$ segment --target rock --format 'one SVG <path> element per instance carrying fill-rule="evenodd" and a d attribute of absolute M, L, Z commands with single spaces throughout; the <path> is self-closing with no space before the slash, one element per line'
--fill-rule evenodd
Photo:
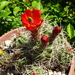
<path fill-rule="evenodd" d="M 52 70 L 49 70 L 49 75 L 52 75 L 53 74 Z"/>
<path fill-rule="evenodd" d="M 57 75 L 57 72 L 55 70 L 53 74 L 56 75 Z"/>
<path fill-rule="evenodd" d="M 61 74 L 64 75 L 66 74 Z"/>
<path fill-rule="evenodd" d="M 58 75 L 61 75 L 61 72 L 58 72 Z"/>
<path fill-rule="evenodd" d="M 13 42 L 11 40 L 7 40 L 6 42 L 5 40 L 5 44 L 8 48 L 11 44 Z"/>

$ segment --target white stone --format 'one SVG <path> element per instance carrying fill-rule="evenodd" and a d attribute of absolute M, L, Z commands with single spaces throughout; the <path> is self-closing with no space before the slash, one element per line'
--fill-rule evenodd
<path fill-rule="evenodd" d="M 10 73 L 7 73 L 7 75 L 10 75 Z"/>
<path fill-rule="evenodd" d="M 61 75 L 61 72 L 58 72 L 58 75 Z"/>
<path fill-rule="evenodd" d="M 3 49 L 4 51 L 4 49 L 8 49 L 8 47 L 4 46 Z"/>
<path fill-rule="evenodd" d="M 66 74 L 62 74 L 60 75 L 64 75 Z"/>
<path fill-rule="evenodd" d="M 5 44 L 8 48 L 11 44 L 13 42 L 11 40 L 7 40 L 6 42 L 5 40 Z"/>
<path fill-rule="evenodd" d="M 54 71 L 54 75 L 57 75 L 57 73 L 58 72 Z"/>
<path fill-rule="evenodd" d="M 11 75 L 14 75 L 12 72 Z"/>
<path fill-rule="evenodd" d="M 49 75 L 52 75 L 53 74 L 52 70 L 49 70 Z"/>

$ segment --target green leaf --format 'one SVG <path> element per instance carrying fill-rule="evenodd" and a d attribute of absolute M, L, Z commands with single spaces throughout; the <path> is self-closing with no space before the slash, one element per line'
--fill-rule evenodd
<path fill-rule="evenodd" d="M 40 1 L 39 0 L 37 8 L 40 10 L 44 8 L 43 7 Z"/>
<path fill-rule="evenodd" d="M 21 11 L 20 7 L 18 6 L 16 7 L 15 7 L 13 11 L 14 15 L 15 15 L 20 11 Z"/>
<path fill-rule="evenodd" d="M 35 9 L 41 10 L 42 9 L 43 11 L 43 7 L 40 1 L 39 2 L 33 1 L 32 3 L 32 7 L 37 8 Z"/>
<path fill-rule="evenodd" d="M 37 7 L 38 3 L 35 1 L 32 2 L 32 7 Z"/>
<path fill-rule="evenodd" d="M 5 10 L 1 10 L 0 13 L 0 18 L 3 17 L 7 17 L 11 12 L 9 8 L 7 7 L 6 6 Z"/>
<path fill-rule="evenodd" d="M 51 8 L 53 10 L 55 10 L 53 11 L 59 13 L 61 8 L 59 4 L 55 4 L 57 5 L 52 5 Z M 60 7 L 60 8 L 59 9 L 59 7 Z"/>
<path fill-rule="evenodd" d="M 74 31 L 74 37 L 75 35 L 75 29 Z"/>
<path fill-rule="evenodd" d="M 3 1 L 1 2 L 0 3 L 0 10 L 1 10 L 10 3 L 7 1 Z"/>
<path fill-rule="evenodd" d="M 5 15 L 8 16 L 11 12 L 8 6 L 7 8 L 6 6 L 5 11 Z"/>
<path fill-rule="evenodd" d="M 68 35 L 70 38 L 71 40 L 74 36 L 74 27 L 70 24 L 68 24 L 67 29 Z"/>
<path fill-rule="evenodd" d="M 63 9 L 66 11 L 68 11 L 70 6 L 67 6 Z"/>
<path fill-rule="evenodd" d="M 25 0 L 21 0 L 25 3 L 27 1 Z"/>

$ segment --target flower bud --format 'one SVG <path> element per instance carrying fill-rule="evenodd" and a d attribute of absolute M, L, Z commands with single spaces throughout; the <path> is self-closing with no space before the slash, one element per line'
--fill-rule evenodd
<path fill-rule="evenodd" d="M 51 35 L 50 38 L 50 42 L 54 41 L 57 35 L 61 32 L 61 28 L 58 26 L 56 26 L 53 30 Z"/>
<path fill-rule="evenodd" d="M 49 37 L 45 35 L 44 35 L 41 37 L 42 47 L 46 47 L 48 45 Z"/>
<path fill-rule="evenodd" d="M 57 26 L 53 29 L 52 33 L 53 35 L 57 35 L 61 32 L 61 28 L 58 26 Z"/>

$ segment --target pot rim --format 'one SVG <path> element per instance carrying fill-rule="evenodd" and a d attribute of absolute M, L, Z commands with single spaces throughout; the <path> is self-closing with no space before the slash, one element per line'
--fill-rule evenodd
<path fill-rule="evenodd" d="M 27 30 L 26 27 L 21 27 L 17 28 L 6 33 L 0 37 L 0 45 L 5 41 L 10 39 L 11 38 L 15 35 L 16 36 L 20 36 L 21 34 L 21 32 L 23 32 Z"/>

